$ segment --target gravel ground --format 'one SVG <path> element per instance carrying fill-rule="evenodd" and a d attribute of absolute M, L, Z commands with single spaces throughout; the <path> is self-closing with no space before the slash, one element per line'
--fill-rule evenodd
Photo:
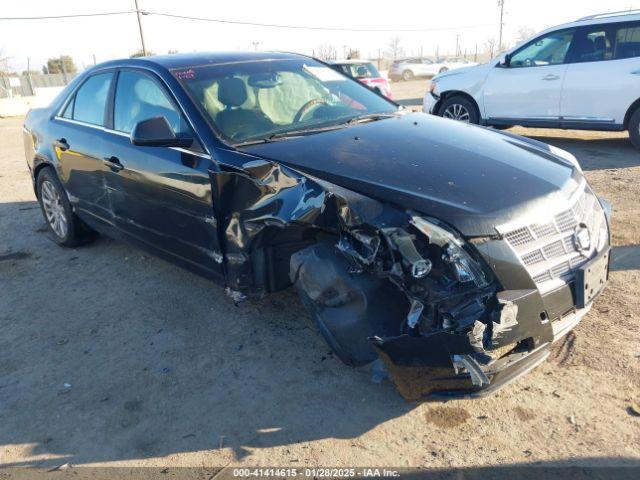
<path fill-rule="evenodd" d="M 390 383 L 373 384 L 369 368 L 349 369 L 332 356 L 293 292 L 289 291 L 235 307 L 218 286 L 121 243 L 102 238 L 80 249 L 61 249 L 50 240 L 32 190 L 23 152 L 20 118 L 0 119 L 0 414 L 0 465 L 53 467 L 68 463 L 76 465 L 179 466 L 267 465 L 274 466 L 362 466 L 371 465 L 459 467 L 534 463 L 640 465 L 640 348 L 639 344 L 640 282 L 640 156 L 623 134 L 526 129 L 512 129 L 576 153 L 595 190 L 614 205 L 613 241 L 615 263 L 608 288 L 582 323 L 556 348 L 549 361 L 505 389 L 486 399 L 414 404 L 405 402 Z M 397 97 L 410 106 L 423 94 L 426 81 L 392 85 Z"/>

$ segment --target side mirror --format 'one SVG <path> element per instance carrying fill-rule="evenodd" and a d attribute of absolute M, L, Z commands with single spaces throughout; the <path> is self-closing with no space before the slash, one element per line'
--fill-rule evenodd
<path fill-rule="evenodd" d="M 193 142 L 193 138 L 182 136 L 177 136 L 164 116 L 157 116 L 138 122 L 134 127 L 130 136 L 130 140 L 133 145 L 140 146 L 167 147 L 187 147 L 191 146 Z"/>
<path fill-rule="evenodd" d="M 511 57 L 509 54 L 505 54 L 501 56 L 499 60 L 499 65 L 502 67 L 508 68 L 510 65 Z"/>

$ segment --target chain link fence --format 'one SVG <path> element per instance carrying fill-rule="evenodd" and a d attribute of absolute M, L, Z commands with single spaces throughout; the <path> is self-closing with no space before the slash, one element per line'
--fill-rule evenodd
<path fill-rule="evenodd" d="M 63 87 L 71 81 L 76 74 L 62 73 L 56 74 L 41 74 L 19 75 L 0 75 L 0 98 L 8 98 L 37 96 L 39 89 L 46 89 L 52 87 Z"/>

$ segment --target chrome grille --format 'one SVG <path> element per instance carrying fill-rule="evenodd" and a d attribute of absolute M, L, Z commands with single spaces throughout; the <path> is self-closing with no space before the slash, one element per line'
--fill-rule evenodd
<path fill-rule="evenodd" d="M 567 282 L 573 279 L 575 270 L 594 255 L 602 222 L 606 221 L 604 217 L 604 213 L 595 195 L 585 186 L 566 208 L 553 216 L 548 222 L 540 222 L 514 228 L 504 233 L 504 238 L 519 257 L 536 284 L 542 291 L 555 285 L 558 281 Z M 591 235 L 591 247 L 588 252 L 581 252 L 576 244 L 574 237 L 578 225 L 585 225 Z"/>
<path fill-rule="evenodd" d="M 528 228 L 524 227 L 505 234 L 505 237 L 511 245 L 516 247 L 520 245 L 525 245 L 529 242 L 535 240 Z"/>

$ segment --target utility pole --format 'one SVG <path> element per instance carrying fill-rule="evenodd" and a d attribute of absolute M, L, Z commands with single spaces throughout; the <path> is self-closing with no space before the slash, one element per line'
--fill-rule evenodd
<path fill-rule="evenodd" d="M 142 49 L 143 56 L 147 56 L 142 25 L 141 22 L 141 14 L 140 10 L 138 6 L 138 0 L 134 0 L 135 4 L 136 11 L 139 28 L 140 37 L 141 41 Z"/>
<path fill-rule="evenodd" d="M 498 0 L 498 5 L 500 8 L 500 19 L 499 32 L 498 51 L 499 53 L 502 49 L 503 27 L 503 22 L 504 4 L 504 0 Z"/>
<path fill-rule="evenodd" d="M 27 83 L 28 81 L 31 96 L 35 96 L 35 91 L 32 80 L 31 74 L 30 61 L 30 57 L 27 57 Z"/>
<path fill-rule="evenodd" d="M 459 46 L 459 42 L 460 34 L 456 34 L 456 45 L 455 56 L 459 56 L 460 54 Z"/>
<path fill-rule="evenodd" d="M 253 41 L 252 44 L 254 48 L 254 51 L 257 51 L 259 43 L 261 42 L 257 41 Z"/>
<path fill-rule="evenodd" d="M 64 63 L 64 58 L 61 54 L 60 59 L 61 71 L 63 75 L 63 79 L 66 86 L 68 83 L 68 81 L 66 69 Z"/>

